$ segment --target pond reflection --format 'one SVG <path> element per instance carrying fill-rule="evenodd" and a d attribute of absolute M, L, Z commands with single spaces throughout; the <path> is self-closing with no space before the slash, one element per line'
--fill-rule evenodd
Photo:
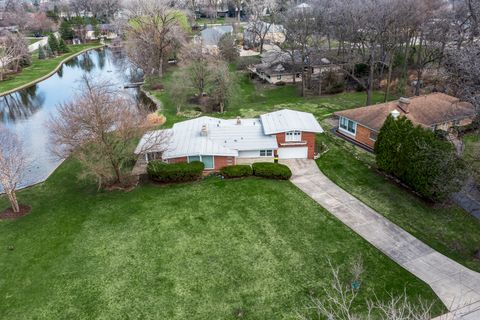
<path fill-rule="evenodd" d="M 48 147 L 48 131 L 46 124 L 50 117 L 56 115 L 58 104 L 71 99 L 78 91 L 82 77 L 85 73 L 97 80 L 106 80 L 121 88 L 124 92 L 135 96 L 137 100 L 141 99 L 138 89 L 123 89 L 124 83 L 141 81 L 143 75 L 132 68 L 123 53 L 114 53 L 108 48 L 97 50 L 92 50 L 77 57 L 65 63 L 55 75 L 39 83 L 6 96 L 0 97 L 0 122 L 7 126 L 20 137 L 28 154 L 30 164 L 30 169 L 23 185 L 29 185 L 42 181 L 62 162 L 52 155 Z"/>

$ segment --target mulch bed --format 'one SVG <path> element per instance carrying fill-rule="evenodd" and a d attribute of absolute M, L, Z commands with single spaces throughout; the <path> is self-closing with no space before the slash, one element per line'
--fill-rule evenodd
<path fill-rule="evenodd" d="M 20 211 L 17 213 L 15 213 L 12 208 L 8 208 L 2 212 L 0 212 L 0 220 L 10 219 L 14 219 L 22 217 L 30 213 L 31 211 L 31 207 L 27 205 L 23 205 L 21 204 L 19 205 Z"/>

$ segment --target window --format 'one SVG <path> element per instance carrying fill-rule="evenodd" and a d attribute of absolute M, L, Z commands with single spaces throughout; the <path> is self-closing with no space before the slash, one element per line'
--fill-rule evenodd
<path fill-rule="evenodd" d="M 269 157 L 273 156 L 273 151 L 271 150 L 260 150 L 260 157 Z"/>
<path fill-rule="evenodd" d="M 282 78 L 281 74 L 280 76 L 279 74 L 277 77 L 277 80 L 281 80 Z"/>
<path fill-rule="evenodd" d="M 356 132 L 356 122 L 353 121 L 343 117 L 340 117 L 340 128 L 352 134 L 355 134 Z"/>
<path fill-rule="evenodd" d="M 376 141 L 378 136 L 378 133 L 374 131 L 370 131 L 370 140 Z"/>
<path fill-rule="evenodd" d="M 214 160 L 213 156 L 210 156 L 203 155 L 199 156 L 189 156 L 188 158 L 188 162 L 199 161 L 203 163 L 205 167 L 205 169 L 214 169 Z"/>
<path fill-rule="evenodd" d="M 301 141 L 301 132 L 299 131 L 288 131 L 290 132 L 286 132 L 286 142 L 299 141 Z"/>

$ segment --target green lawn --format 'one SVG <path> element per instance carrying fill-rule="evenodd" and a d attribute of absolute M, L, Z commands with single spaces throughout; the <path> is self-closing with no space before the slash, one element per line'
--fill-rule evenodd
<path fill-rule="evenodd" d="M 480 151 L 480 131 L 475 133 L 471 133 L 464 135 L 463 140 L 465 145 L 464 158 L 469 164 L 472 168 L 476 176 L 477 181 L 480 183 L 480 163 L 479 159 Z"/>
<path fill-rule="evenodd" d="M 56 68 L 60 63 L 60 62 L 66 58 L 74 55 L 83 50 L 88 48 L 92 48 L 97 46 L 100 44 L 86 44 L 82 45 L 69 45 L 71 52 L 62 55 L 52 59 L 40 60 L 39 61 L 37 52 L 32 53 L 32 65 L 22 70 L 22 72 L 18 74 L 10 76 L 7 80 L 0 82 L 0 93 L 2 93 L 14 89 L 31 82 L 46 75 Z"/>
<path fill-rule="evenodd" d="M 260 114 L 283 108 L 289 108 L 313 113 L 317 118 L 322 119 L 331 115 L 336 111 L 365 105 L 366 95 L 362 92 L 351 92 L 328 96 L 301 98 L 298 87 L 292 85 L 276 87 L 269 85 L 255 85 L 245 74 L 239 74 L 238 85 L 238 92 L 224 114 L 214 114 L 214 116 L 226 118 L 233 118 L 238 116 L 245 117 L 256 117 Z M 161 111 L 166 117 L 167 121 L 166 125 L 170 126 L 179 121 L 187 120 L 187 118 L 177 115 L 175 106 L 172 102 L 170 97 L 166 91 L 152 91 L 152 94 L 161 101 L 163 107 Z M 383 92 L 379 91 L 374 93 L 373 99 L 374 103 L 383 102 Z M 162 80 L 163 85 L 168 83 L 173 75 L 173 71 L 168 71 Z M 196 107 L 192 105 L 183 107 L 182 111 L 191 110 Z"/>
<path fill-rule="evenodd" d="M 201 182 L 168 186 L 144 185 L 130 192 L 113 192 L 97 193 L 95 184 L 77 181 L 75 175 L 79 168 L 74 161 L 67 161 L 42 185 L 20 192 L 20 201 L 33 207 L 31 214 L 15 221 L 0 221 L 0 267 L 2 274 L 0 281 L 0 319 L 235 319 L 234 313 L 241 309 L 247 319 L 295 319 L 297 314 L 309 314 L 308 306 L 311 296 L 322 297 L 321 287 L 331 281 L 327 258 L 344 270 L 357 255 L 362 255 L 366 271 L 360 291 L 359 301 L 373 297 L 373 292 L 383 300 L 388 293 L 401 294 L 405 288 L 410 299 L 422 298 L 435 303 L 435 314 L 443 313 L 444 307 L 428 287 L 374 248 L 333 217 L 289 182 L 254 179 L 226 181 L 210 177 Z M 6 200 L 0 197 L 0 211 L 7 206 Z M 365 311 L 365 304 L 357 303 L 354 308 Z M 346 285 L 350 278 L 345 274 Z"/>
<path fill-rule="evenodd" d="M 480 248 L 480 221 L 476 219 L 455 205 L 449 206 L 435 206 L 425 202 L 402 187 L 390 181 L 375 170 L 375 160 L 372 154 L 362 151 L 328 132 L 318 136 L 317 141 L 322 142 L 329 147 L 329 151 L 320 158 L 317 163 L 321 170 L 338 185 L 383 215 L 387 218 L 443 254 L 476 271 L 480 271 L 480 261 L 474 259 L 473 254 L 475 250 Z"/>
<path fill-rule="evenodd" d="M 375 159 L 373 154 L 365 152 L 341 139 L 332 137 L 329 124 L 323 120 L 331 116 L 334 111 L 365 105 L 366 93 L 352 92 L 329 96 L 304 98 L 299 96 L 298 89 L 293 86 L 274 87 L 270 86 L 255 86 L 247 77 L 240 77 L 239 96 L 223 115 L 213 114 L 217 116 L 231 118 L 236 116 L 254 117 L 260 114 L 285 107 L 313 113 L 322 123 L 327 132 L 318 136 L 318 140 L 331 150 L 318 161 L 321 170 L 337 184 L 389 219 L 437 250 L 470 268 L 480 271 L 480 262 L 473 259 L 473 252 L 480 247 L 480 223 L 457 206 L 445 207 L 431 205 L 418 198 L 408 191 L 386 179 L 375 170 Z M 186 119 L 176 116 L 167 93 L 155 93 L 162 100 L 168 125 Z M 374 92 L 374 102 L 383 102 L 383 92 Z M 467 136 L 467 153 L 469 148 L 478 137 Z"/>

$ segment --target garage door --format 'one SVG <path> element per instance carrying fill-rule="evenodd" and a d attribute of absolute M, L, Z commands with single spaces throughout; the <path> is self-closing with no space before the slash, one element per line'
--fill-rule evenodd
<path fill-rule="evenodd" d="M 278 151 L 278 155 L 279 159 L 302 159 L 307 158 L 308 151 L 308 147 L 290 147 L 288 148 L 279 148 Z"/>

